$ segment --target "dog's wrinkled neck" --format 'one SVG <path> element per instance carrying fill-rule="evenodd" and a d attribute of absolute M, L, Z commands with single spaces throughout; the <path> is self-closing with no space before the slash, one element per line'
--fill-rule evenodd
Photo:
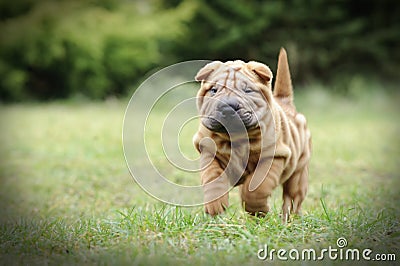
<path fill-rule="evenodd" d="M 241 143 L 246 139 L 250 141 L 259 140 L 260 136 L 261 129 L 258 125 L 244 132 L 236 133 L 221 132 L 209 131 L 212 132 L 212 136 L 216 136 L 221 139 L 234 143 Z"/>

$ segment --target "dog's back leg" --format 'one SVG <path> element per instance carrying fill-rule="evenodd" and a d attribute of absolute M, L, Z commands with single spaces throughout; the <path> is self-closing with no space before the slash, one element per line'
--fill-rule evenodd
<path fill-rule="evenodd" d="M 283 214 L 282 218 L 284 222 L 287 222 L 290 214 L 291 213 L 299 214 L 301 211 L 301 206 L 304 199 L 307 193 L 308 185 L 308 164 L 302 168 L 294 172 L 292 176 L 283 184 L 283 207 L 282 205 Z"/>

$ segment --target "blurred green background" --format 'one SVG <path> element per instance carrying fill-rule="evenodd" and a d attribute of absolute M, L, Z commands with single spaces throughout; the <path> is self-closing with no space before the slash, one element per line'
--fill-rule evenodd
<path fill-rule="evenodd" d="M 0 2 L 0 148 L 0 265 L 216 265 L 265 265 L 266 261 L 259 261 L 255 252 L 266 244 L 275 249 L 335 247 L 338 237 L 346 237 L 350 247 L 400 254 L 400 177 L 400 123 L 396 122 L 400 111 L 400 91 L 396 87 L 400 80 L 400 2 L 392 0 L 374 1 L 334 1 L 312 0 L 271 1 L 239 0 L 99 0 L 13 0 Z M 121 132 L 127 103 L 134 90 L 151 74 L 164 67 L 181 61 L 197 59 L 222 60 L 255 60 L 267 63 L 275 74 L 278 53 L 281 46 L 287 48 L 295 90 L 296 106 L 307 118 L 313 138 L 313 152 L 310 168 L 310 186 L 301 217 L 296 217 L 287 225 L 281 224 L 281 189 L 276 189 L 271 200 L 271 214 L 262 219 L 253 219 L 242 211 L 238 188 L 231 192 L 231 206 L 226 214 L 212 219 L 203 213 L 203 207 L 181 208 L 160 203 L 148 195 L 135 183 L 126 166 L 121 145 Z M 159 130 L 169 109 L 164 105 L 168 99 L 180 100 L 173 93 L 158 103 L 145 128 L 149 155 L 156 169 L 172 182 L 184 185 L 200 184 L 198 173 L 189 174 L 171 166 L 160 145 L 165 143 Z M 197 123 L 188 123 L 178 135 L 179 147 L 190 159 L 199 156 L 190 139 L 197 129 Z M 343 261 L 327 262 L 333 266 Z M 187 93 L 194 96 L 197 88 Z"/>
<path fill-rule="evenodd" d="M 394 84 L 399 81 L 400 65 L 400 4 L 395 0 L 372 1 L 331 1 L 317 0 L 257 1 L 234 0 L 230 1 L 136 0 L 60 0 L 56 1 L 16 0 L 0 2 L 0 98 L 2 102 L 62 99 L 72 97 L 82 97 L 92 99 L 103 99 L 113 96 L 126 96 L 131 94 L 141 81 L 152 71 L 183 60 L 200 59 L 223 60 L 232 59 L 255 60 L 267 63 L 275 72 L 277 53 L 282 45 L 288 50 L 293 77 L 296 84 L 325 83 L 329 89 L 346 93 L 354 82 Z"/>

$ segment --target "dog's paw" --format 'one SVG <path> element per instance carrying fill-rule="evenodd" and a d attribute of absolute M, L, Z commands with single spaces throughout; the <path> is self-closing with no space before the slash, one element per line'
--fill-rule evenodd
<path fill-rule="evenodd" d="M 226 194 L 220 198 L 209 203 L 206 203 L 205 206 L 205 212 L 213 216 L 223 213 L 228 206 L 228 194 Z"/>

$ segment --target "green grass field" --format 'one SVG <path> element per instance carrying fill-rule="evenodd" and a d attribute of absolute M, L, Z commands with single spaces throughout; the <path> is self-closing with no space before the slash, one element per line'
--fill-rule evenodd
<path fill-rule="evenodd" d="M 0 107 L 1 143 L 0 186 L 0 264 L 30 264 L 175 265 L 180 264 L 203 265 L 264 265 L 268 262 L 257 259 L 257 251 L 267 243 L 269 249 L 314 248 L 318 250 L 335 246 L 338 237 L 346 237 L 349 248 L 370 248 L 375 253 L 393 253 L 400 261 L 399 186 L 400 154 L 399 93 L 371 90 L 352 93 L 350 97 L 335 96 L 317 88 L 304 91 L 297 91 L 297 108 L 307 116 L 313 137 L 313 154 L 310 169 L 310 182 L 309 193 L 303 205 L 303 215 L 292 219 L 287 225 L 280 221 L 281 193 L 279 188 L 271 199 L 272 212 L 264 218 L 254 218 L 242 212 L 236 188 L 230 194 L 231 204 L 226 214 L 213 218 L 203 214 L 203 207 L 188 208 L 171 206 L 158 202 L 142 191 L 129 174 L 123 155 L 121 138 L 123 117 L 127 101 L 110 100 L 102 103 L 74 102 L 5 105 Z M 184 143 L 184 150 L 194 153 L 190 137 Z M 175 170 L 171 177 L 180 180 L 183 174 Z M 159 161 L 161 167 L 168 162 Z M 190 183 L 200 182 L 198 177 Z M 327 260 L 328 265 L 335 262 Z"/>

